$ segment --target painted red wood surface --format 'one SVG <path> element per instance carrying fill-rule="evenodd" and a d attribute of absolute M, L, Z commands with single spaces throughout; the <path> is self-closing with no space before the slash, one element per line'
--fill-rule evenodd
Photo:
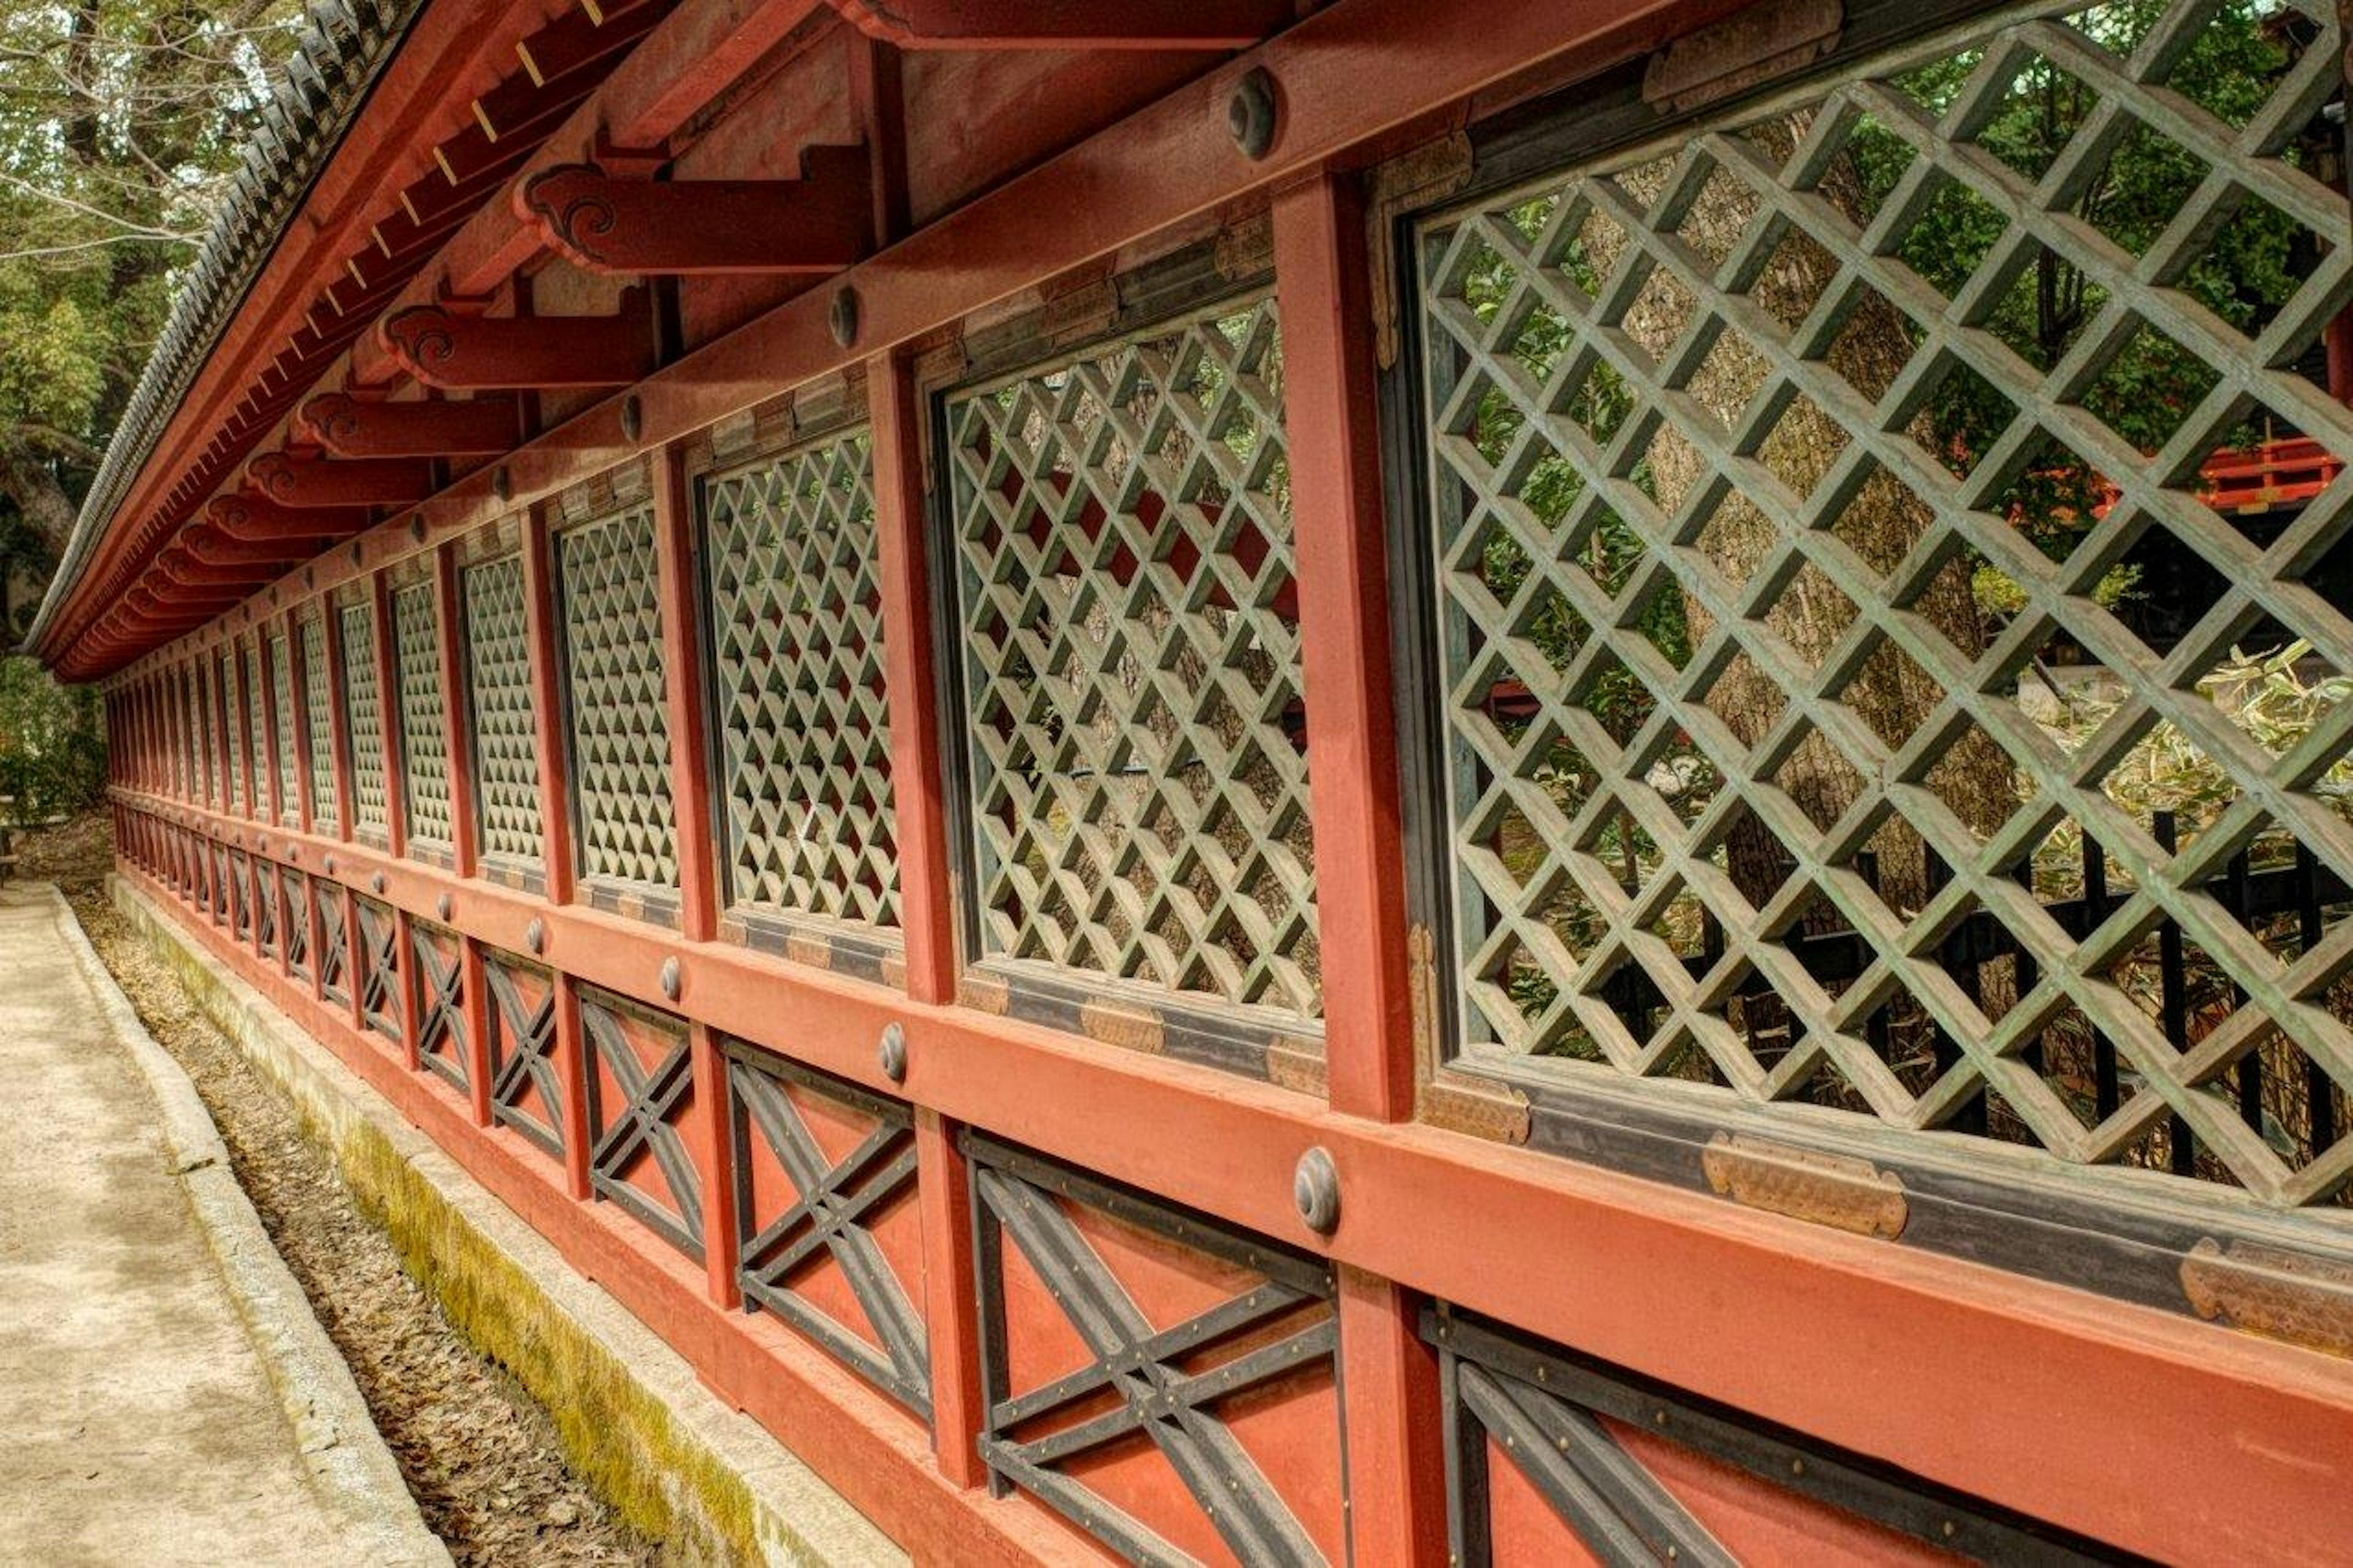
<path fill-rule="evenodd" d="M 1316 1552 L 1364 1563 L 1444 1561 L 1448 1503 L 1440 1360 L 1423 1336 L 1424 1308 L 1441 1301 L 2016 1512 L 2156 1556 L 2206 1542 L 2288 1562 L 2324 1553 L 2353 1475 L 2353 1367 L 2311 1353 L 1416 1121 L 1428 1062 L 1417 1029 L 1377 389 L 1379 289 L 1361 170 L 1530 87 L 1573 79 L 1732 10 L 1733 0 L 1497 4 L 1476 21 L 1419 0 L 1335 0 L 1240 54 L 990 67 L 940 50 L 954 17 L 1009 16 L 994 6 L 882 12 L 843 0 L 865 31 L 848 35 L 815 0 L 682 0 L 531 156 L 483 184 L 488 199 L 379 310 L 452 335 L 454 362 L 413 330 L 337 356 L 324 401 L 420 378 L 521 390 L 456 419 L 361 402 L 342 459 L 306 459 L 281 510 L 247 506 L 115 606 L 76 605 L 97 668 L 183 626 L 189 635 L 123 667 L 113 813 L 131 882 L 311 1032 L 860 1508 L 927 1561 L 1085 1559 L 1095 1548 L 1032 1498 L 994 1496 L 979 1442 L 1117 1413 L 1111 1395 L 1008 1434 L 990 1408 L 1087 1365 L 1067 1299 L 1015 1247 L 976 1240 L 987 1162 L 967 1157 L 973 1133 L 1063 1163 L 1162 1216 L 1239 1228 L 1325 1271 L 1335 1355 L 1234 1401 L 1225 1424 Z M 1283 348 L 1322 942 L 1327 953 L 1322 1065 L 1280 1088 L 965 1005 L 949 645 L 935 621 L 956 564 L 934 544 L 940 476 L 918 360 L 1016 303 L 1081 300 L 1122 261 L 1264 215 Z M 689 445 L 787 390 L 846 373 L 868 405 L 904 951 L 871 979 L 720 940 L 721 879 Z M 627 300 L 606 334 L 532 309 L 612 298 L 562 272 L 512 197 L 549 167 L 594 156 L 636 179 L 675 153 L 696 179 L 777 175 L 721 166 L 783 121 L 803 141 L 839 117 L 875 140 L 863 203 L 883 245 L 820 284 Z M 667 721 L 681 870 L 675 930 L 579 904 L 550 546 L 551 497 L 651 458 Z M 774 1311 L 745 1311 L 739 1232 L 800 1195 L 773 1149 L 730 1121 L 734 1050 L 811 1068 L 907 1114 L 914 1179 L 871 1220 L 879 1258 L 922 1321 L 923 1401 L 896 1395 Z M 463 534 L 520 518 L 545 889 L 480 879 L 456 563 Z M 390 832 L 381 847 L 355 838 L 349 719 L 333 691 L 336 834 L 311 820 L 308 702 L 297 696 L 294 830 L 269 808 L 280 770 L 253 768 L 243 660 L 211 661 L 322 603 L 333 670 L 345 660 L 332 594 L 354 586 L 373 616 Z M 1654 1434 L 1611 1428 L 1620 1446 L 1726 1544 L 1746 1553 L 1883 1560 L 1913 1543 Z M 408 858 L 388 571 L 432 552 L 456 843 L 448 868 Z M 1155 1330 L 1254 1289 L 1254 1268 L 1084 1197 L 1046 1203 Z M 1197 1556 L 1230 1555 L 1228 1534 L 1149 1440 L 1092 1449 L 1067 1472 L 1097 1499 Z M 1059 79 L 1075 96 L 1023 121 L 1093 127 L 1064 147 L 1000 129 L 911 170 L 905 93 L 1033 96 Z M 230 396 L 330 249 L 290 243 L 197 385 Z M 1574 1557 L 1556 1510 L 1492 1452 L 1488 1521 L 1503 1561 Z M 788 1284 L 866 1352 L 888 1348 L 840 1254 L 826 1248 Z M 192 669 L 248 777 L 220 809 L 182 760 Z M 494 970 L 552 1019 L 548 1073 L 500 1100 L 498 1065 L 520 1042 L 492 995 Z M 1225 111 L 1246 71 L 1280 81 L 1280 132 L 1261 161 L 1235 147 Z M 148 519 L 207 435 L 194 402 L 176 417 L 123 515 Z M 843 1159 L 878 1120 L 804 1084 L 786 1090 L 828 1161 Z M 1166 30 L 1293 7 L 1136 5 L 1119 44 L 1198 45 Z M 1335 1163 L 1344 1204 L 1328 1237 L 1302 1222 L 1293 1176 L 1311 1148 Z M 336 545 L 283 576 L 226 552 L 237 528 Z M 438 141 L 413 90 L 381 130 L 415 146 L 364 161 L 387 180 Z M 458 984 L 464 1044 L 430 1038 L 420 942 Z M 444 29 L 445 0 L 417 46 L 490 95 L 506 79 Z M 426 447 L 452 458 L 438 494 L 384 514 L 316 507 L 412 489 Z M 666 1069 L 684 1084 L 607 1163 L 597 1149 Z M 302 877 L 268 959 L 258 938 L 253 876 L 279 898 L 281 868 Z M 368 1020 L 373 933 L 391 933 L 390 1019 Z M 846 99 L 774 110 L 849 60 Z M 342 1001 L 327 995 L 329 929 L 343 931 Z M 307 978 L 288 959 L 292 919 L 312 933 Z M 111 537 L 95 582 L 142 548 Z M 501 1111 L 548 1129 L 554 1153 Z"/>

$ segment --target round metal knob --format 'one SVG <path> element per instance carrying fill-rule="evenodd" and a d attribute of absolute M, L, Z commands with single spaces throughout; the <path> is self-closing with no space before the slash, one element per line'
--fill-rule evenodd
<path fill-rule="evenodd" d="M 674 1001 L 678 999 L 682 986 L 682 967 L 679 959 L 675 955 L 665 960 L 659 973 L 659 983 L 662 993 L 666 998 Z"/>
<path fill-rule="evenodd" d="M 1303 1223 L 1315 1234 L 1328 1236 L 1336 1229 L 1340 1217 L 1341 1203 L 1338 1173 L 1330 1153 L 1318 1145 L 1303 1153 L 1294 1171 L 1293 1201 Z"/>
<path fill-rule="evenodd" d="M 546 929 L 543 919 L 535 917 L 529 923 L 525 934 L 526 943 L 533 954 L 539 955 L 543 953 L 546 942 Z"/>
<path fill-rule="evenodd" d="M 438 897 L 436 907 L 438 917 L 446 923 L 451 919 L 454 907 L 452 896 L 448 892 L 444 892 Z"/>
<path fill-rule="evenodd" d="M 1248 72 L 1235 87 L 1228 105 L 1228 129 L 1239 150 L 1252 163 L 1264 159 L 1271 150 L 1279 125 L 1280 113 L 1274 78 L 1261 67 Z"/>
<path fill-rule="evenodd" d="M 881 1033 L 878 1047 L 878 1059 L 882 1071 L 893 1083 L 903 1083 L 908 1065 L 908 1052 L 906 1037 L 902 1026 L 895 1021 L 887 1025 Z"/>

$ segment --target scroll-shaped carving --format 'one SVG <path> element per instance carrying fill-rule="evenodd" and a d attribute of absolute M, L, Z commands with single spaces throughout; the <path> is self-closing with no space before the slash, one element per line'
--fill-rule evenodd
<path fill-rule="evenodd" d="M 499 456 L 511 450 L 522 441 L 522 428 L 519 404 L 512 396 L 490 396 L 459 401 L 394 402 L 359 398 L 347 394 L 328 394 L 309 400 L 301 410 L 301 424 L 330 452 L 343 458 L 368 458 Z"/>
<path fill-rule="evenodd" d="M 870 154 L 861 145 L 805 148 L 799 180 L 655 180 L 623 177 L 594 163 L 562 165 L 544 171 L 517 189 L 517 216 L 535 226 L 548 247 L 589 271 L 625 275 L 827 274 L 848 267 L 872 251 L 874 241 Z"/>
<path fill-rule="evenodd" d="M 380 458 L 345 460 L 281 451 L 261 455 L 247 465 L 247 480 L 266 498 L 290 508 L 399 505 L 424 500 L 434 489 L 429 465 L 418 458 Z"/>
<path fill-rule="evenodd" d="M 377 329 L 382 348 L 406 372 L 427 384 L 449 389 L 609 389 L 633 384 L 654 366 L 652 319 L 641 291 L 625 293 L 617 314 L 606 317 L 494 318 L 459 314 L 440 306 L 417 306 L 388 317 Z"/>

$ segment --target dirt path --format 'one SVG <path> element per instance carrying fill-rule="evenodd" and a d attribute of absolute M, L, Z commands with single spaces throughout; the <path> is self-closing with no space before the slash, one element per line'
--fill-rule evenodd
<path fill-rule="evenodd" d="M 291 1107 L 199 1013 L 179 984 L 134 936 L 98 888 L 108 855 L 102 822 L 95 837 L 78 826 L 27 839 L 34 874 L 63 883 L 80 921 L 154 1037 L 188 1071 L 230 1151 L 235 1172 L 334 1343 L 342 1350 L 425 1518 L 460 1564 L 652 1563 L 661 1554 L 628 1531 L 567 1468 L 547 1416 L 511 1378 L 471 1351 L 401 1268 L 387 1237 L 361 1215 L 326 1160 L 301 1136 Z"/>

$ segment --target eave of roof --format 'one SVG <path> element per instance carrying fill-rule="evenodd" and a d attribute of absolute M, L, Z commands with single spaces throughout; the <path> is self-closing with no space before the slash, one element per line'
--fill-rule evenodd
<path fill-rule="evenodd" d="M 206 363 L 239 311 L 261 270 L 357 120 L 372 89 L 428 0 L 312 0 L 302 37 L 281 72 L 227 197 L 175 298 L 174 308 L 124 410 L 78 517 L 72 536 L 24 645 L 26 651 L 55 662 L 47 637 L 134 481 Z"/>

